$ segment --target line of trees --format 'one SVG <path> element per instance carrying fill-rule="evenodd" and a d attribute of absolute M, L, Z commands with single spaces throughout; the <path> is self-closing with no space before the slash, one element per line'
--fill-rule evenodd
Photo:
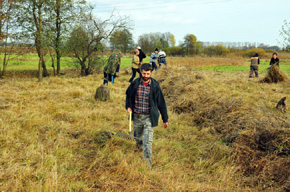
<path fill-rule="evenodd" d="M 181 56 L 188 55 L 205 54 L 210 56 L 217 55 L 224 55 L 237 49 L 248 49 L 260 47 L 264 49 L 275 49 L 278 47 L 270 47 L 263 44 L 239 43 L 219 43 L 215 42 L 211 43 L 198 41 L 197 37 L 193 34 L 186 34 L 181 42 L 177 46 L 175 36 L 169 32 L 163 33 L 148 33 L 140 35 L 137 42 L 134 43 L 130 26 L 132 26 L 130 18 L 112 13 L 110 17 L 104 20 L 99 18 L 93 14 L 94 7 L 84 0 L 0 0 L 0 42 L 3 46 L 3 55 L 2 68 L 0 65 L 0 77 L 4 75 L 10 58 L 16 55 L 12 53 L 14 47 L 29 46 L 35 48 L 39 58 L 38 71 L 38 75 L 39 81 L 42 81 L 42 77 L 50 76 L 45 57 L 50 57 L 54 75 L 59 75 L 61 70 L 61 59 L 64 54 L 74 57 L 81 70 L 80 74 L 83 76 L 91 74 L 93 69 L 101 65 L 104 61 L 104 49 L 109 47 L 112 50 L 117 49 L 124 53 L 131 52 L 137 45 L 141 46 L 144 52 L 149 53 L 157 48 L 162 49 L 169 55 L 173 56 L 177 55 Z M 290 48 L 290 24 L 286 20 L 280 32 L 283 39 L 283 48 L 286 49 Z"/>
<path fill-rule="evenodd" d="M 51 58 L 54 76 L 60 74 L 61 68 L 61 59 L 64 54 L 72 55 L 78 63 L 81 69 L 81 75 L 87 75 L 92 73 L 92 67 L 96 62 L 98 56 L 105 46 L 105 42 L 109 40 L 112 35 L 119 31 L 125 31 L 129 32 L 130 19 L 128 17 L 116 15 L 113 12 L 110 17 L 104 20 L 99 18 L 93 14 L 94 7 L 84 0 L 0 0 L 0 41 L 3 45 L 4 49 L 4 59 L 2 67 L 0 67 L 0 73 L 2 77 L 5 73 L 5 69 L 9 61 L 9 50 L 16 44 L 18 48 L 22 45 L 28 46 L 29 45 L 35 48 L 39 58 L 39 64 L 38 69 L 39 73 L 39 81 L 42 81 L 42 77 L 50 76 L 44 57 L 50 56 Z M 124 47 L 122 51 L 127 51 L 128 47 Z M 129 39 L 126 43 L 131 42 Z"/>

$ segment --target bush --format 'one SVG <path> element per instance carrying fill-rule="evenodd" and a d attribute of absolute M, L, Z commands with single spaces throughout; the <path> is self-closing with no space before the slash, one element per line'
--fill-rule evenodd
<path fill-rule="evenodd" d="M 218 56 L 223 56 L 229 53 L 231 51 L 225 47 L 221 45 L 213 46 L 212 44 L 211 46 L 204 48 L 204 53 L 208 55 L 209 56 L 217 55 Z"/>
<path fill-rule="evenodd" d="M 184 51 L 182 47 L 178 46 L 172 46 L 174 47 L 170 47 L 163 50 L 167 53 L 167 55 L 175 56 L 180 55 L 184 55 Z"/>
<path fill-rule="evenodd" d="M 264 49 L 258 48 L 254 48 L 252 49 L 246 50 L 242 55 L 246 57 L 251 57 L 255 55 L 255 53 L 258 53 L 259 55 L 259 57 L 265 57 L 266 55 L 266 51 Z"/>

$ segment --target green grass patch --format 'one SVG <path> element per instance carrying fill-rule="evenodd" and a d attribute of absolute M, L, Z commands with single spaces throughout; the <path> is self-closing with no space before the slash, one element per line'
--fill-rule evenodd
<path fill-rule="evenodd" d="M 248 66 L 242 66 L 228 65 L 224 65 L 209 67 L 196 67 L 197 69 L 201 69 L 210 71 L 223 72 L 229 73 L 242 72 L 250 72 L 250 62 Z M 287 60 L 280 63 L 280 67 L 281 71 L 285 73 L 290 74 L 290 61 L 288 60 Z M 261 62 L 259 66 L 259 72 L 261 72 L 261 73 L 267 70 L 268 67 L 269 69 L 269 64 L 268 60 L 261 60 Z"/>
<path fill-rule="evenodd" d="M 38 69 L 39 57 L 35 54 L 26 54 L 24 55 L 11 55 L 10 58 L 9 62 L 7 66 L 7 70 L 12 71 L 36 70 Z M 76 58 L 72 57 L 70 57 L 64 56 L 66 57 L 61 57 L 61 69 L 71 69 L 76 67 L 80 67 L 80 66 Z M 131 67 L 132 61 L 132 57 L 122 57 L 121 62 L 121 66 L 122 68 L 126 68 Z M 46 66 L 48 70 L 52 69 L 52 62 L 49 56 L 45 57 Z M 150 57 L 148 57 L 143 61 L 149 63 L 150 61 Z M 3 60 L 3 54 L 0 54 L 0 60 Z M 56 68 L 56 59 L 54 64 Z"/>

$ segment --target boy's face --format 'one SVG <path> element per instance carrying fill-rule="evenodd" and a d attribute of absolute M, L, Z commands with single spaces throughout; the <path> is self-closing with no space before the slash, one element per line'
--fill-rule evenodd
<path fill-rule="evenodd" d="M 159 51 L 155 51 L 156 55 L 158 52 Z"/>
<path fill-rule="evenodd" d="M 138 56 L 140 54 L 139 50 L 136 54 Z"/>
<path fill-rule="evenodd" d="M 277 57 L 277 55 L 275 54 L 273 54 L 273 58 L 276 59 Z"/>

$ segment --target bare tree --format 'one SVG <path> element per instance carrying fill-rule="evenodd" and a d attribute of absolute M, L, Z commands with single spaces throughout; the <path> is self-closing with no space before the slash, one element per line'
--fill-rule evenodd
<path fill-rule="evenodd" d="M 50 54 L 52 61 L 54 60 L 54 57 L 56 57 L 56 64 L 57 68 L 56 70 L 56 74 L 60 74 L 61 63 L 61 59 L 64 45 L 63 46 L 65 36 L 73 25 L 76 23 L 81 14 L 84 14 L 86 10 L 88 11 L 86 2 L 82 0 L 76 0 L 78 1 L 70 0 L 52 0 L 49 4 L 50 10 L 47 14 L 50 21 L 51 22 L 47 22 L 46 35 L 45 34 L 46 39 L 45 41 L 47 46 L 53 48 L 56 54 Z M 55 69 L 53 62 L 53 67 L 55 71 Z"/>
<path fill-rule="evenodd" d="M 107 40 L 114 32 L 118 30 L 122 30 L 128 28 L 130 21 L 128 17 L 122 17 L 112 14 L 107 20 L 102 20 L 95 18 L 91 13 L 86 24 L 78 27 L 74 29 L 70 36 L 69 40 L 67 44 L 69 51 L 73 52 L 74 56 L 78 61 L 81 67 L 81 75 L 84 76 L 92 74 L 91 61 L 92 61 L 91 56 L 99 50 L 103 49 L 103 41 Z"/>
<path fill-rule="evenodd" d="M 13 16 L 12 17 L 13 11 L 14 1 L 10 0 L 11 1 L 5 0 L 2 1 L 0 1 L 0 25 L 0 42 L 4 39 L 3 47 L 4 47 L 3 63 L 2 68 L 2 70 L 0 66 L 0 77 L 2 78 L 5 74 L 9 59 L 10 59 L 9 54 L 13 48 L 13 46 L 8 47 L 8 40 L 10 35 L 10 31 L 8 30 L 11 30 L 12 26 L 11 24 Z"/>
<path fill-rule="evenodd" d="M 19 12 L 17 19 L 17 22 L 19 26 L 19 33 L 22 38 L 28 41 L 32 41 L 34 42 L 39 59 L 39 67 L 38 65 L 39 73 L 39 81 L 42 81 L 42 77 L 50 76 L 47 69 L 44 58 L 44 44 L 43 31 L 45 30 L 46 24 L 48 21 L 48 17 L 47 12 L 49 12 L 51 7 L 50 6 L 50 0 L 23 0 L 18 2 L 17 10 L 14 10 Z"/>
<path fill-rule="evenodd" d="M 140 35 L 138 41 L 138 45 L 140 45 L 144 51 L 148 53 L 152 51 L 156 48 L 162 48 L 160 49 L 167 48 L 168 48 L 170 44 L 170 37 L 171 33 L 167 32 L 166 33 L 162 33 L 158 32 L 159 33 L 154 33 L 144 34 Z"/>
<path fill-rule="evenodd" d="M 282 38 L 282 42 L 280 42 L 280 43 L 284 49 L 290 49 L 290 22 L 287 22 L 287 20 L 284 20 L 284 24 L 282 25 L 282 29 L 280 31 L 280 35 Z"/>

